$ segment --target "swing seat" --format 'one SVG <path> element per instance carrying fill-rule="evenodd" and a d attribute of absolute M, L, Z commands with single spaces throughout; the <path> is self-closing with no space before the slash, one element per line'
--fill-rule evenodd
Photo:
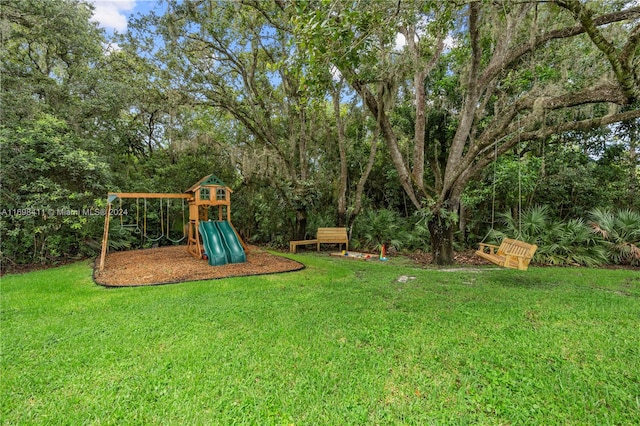
<path fill-rule="evenodd" d="M 479 244 L 479 248 L 475 253 L 476 255 L 502 267 L 516 269 L 524 271 L 527 270 L 529 264 L 538 246 L 534 244 L 529 244 L 519 240 L 504 238 L 499 246 L 482 243 Z"/>

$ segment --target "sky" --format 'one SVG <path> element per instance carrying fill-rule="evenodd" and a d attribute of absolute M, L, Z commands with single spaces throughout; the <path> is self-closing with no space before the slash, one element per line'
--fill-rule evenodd
<path fill-rule="evenodd" d="M 116 31 L 121 33 L 127 30 L 127 17 L 141 13 L 147 13 L 160 3 L 155 0 L 89 0 L 95 7 L 93 18 L 103 28 L 109 33 Z"/>
<path fill-rule="evenodd" d="M 139 13 L 145 13 L 152 9 L 159 4 L 159 0 L 88 0 L 95 5 L 94 19 L 104 28 L 109 32 L 117 31 L 121 33 L 125 31 L 127 27 L 127 17 Z M 632 6 L 636 6 L 640 5 L 640 0 L 629 0 L 628 5 Z M 405 40 L 401 39 L 395 43 L 404 45 Z"/>

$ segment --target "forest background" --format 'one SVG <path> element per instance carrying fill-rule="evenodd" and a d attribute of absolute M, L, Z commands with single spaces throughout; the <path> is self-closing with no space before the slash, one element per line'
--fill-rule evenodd
<path fill-rule="evenodd" d="M 1 177 L 0 210 L 1 266 L 4 271 L 22 264 L 48 264 L 95 255 L 100 247 L 107 192 L 182 192 L 211 172 L 232 188 L 232 221 L 247 242 L 285 248 L 289 240 L 313 236 L 318 226 L 348 226 L 353 247 L 373 251 L 385 243 L 396 250 L 432 251 L 436 264 L 452 263 L 454 251 L 508 235 L 541 245 L 535 260 L 546 264 L 640 264 L 640 160 L 637 153 L 640 128 L 640 8 L 636 1 L 392 1 L 360 2 L 330 1 L 163 1 L 163 13 L 150 12 L 130 20 L 126 33 L 108 35 L 92 21 L 93 5 L 77 0 L 10 0 L 2 3 L 0 29 L 2 38 L 0 144 Z M 111 233 L 112 250 L 171 244 L 182 235 L 183 205 L 131 200 L 121 206 L 127 213 Z M 139 231 L 146 215 L 147 238 Z"/>

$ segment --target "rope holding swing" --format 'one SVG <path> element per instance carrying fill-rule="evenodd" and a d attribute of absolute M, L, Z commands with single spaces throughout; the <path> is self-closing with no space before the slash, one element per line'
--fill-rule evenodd
<path fill-rule="evenodd" d="M 119 198 L 120 220 L 120 228 L 132 228 L 134 233 L 139 234 L 141 233 L 139 215 L 140 215 L 140 211 L 139 198 L 136 198 L 136 218 L 135 223 L 124 223 L 123 216 L 124 218 L 123 209 L 123 205 L 122 200 L 123 199 Z"/>
<path fill-rule="evenodd" d="M 185 208 L 184 197 L 181 201 L 182 220 L 183 236 L 179 239 L 174 239 L 170 238 L 170 210 L 169 212 L 170 206 L 170 200 L 168 199 L 166 203 L 166 239 L 171 242 L 175 243 L 179 243 L 185 239 L 187 235 L 185 226 Z"/>
<path fill-rule="evenodd" d="M 490 262 L 502 267 L 522 270 L 526 270 L 538 247 L 537 245 L 505 237 L 500 244 L 500 246 L 491 244 L 484 243 L 484 239 L 479 243 L 479 247 L 475 254 L 480 257 Z M 522 238 L 522 172 L 521 167 L 522 157 L 520 131 L 520 120 L 518 116 L 517 125 L 517 137 L 515 151 L 518 158 L 518 227 L 516 238 Z M 495 166 L 497 158 L 497 142 L 495 148 L 493 193 L 492 208 L 492 226 L 487 236 L 493 231 L 495 216 L 495 181 L 496 175 L 495 170 Z"/>
<path fill-rule="evenodd" d="M 160 226 L 161 234 L 156 238 L 152 238 L 148 236 L 147 229 L 147 200 L 148 199 L 144 198 L 144 214 L 143 218 L 144 222 L 143 227 L 143 235 L 146 240 L 153 242 L 157 242 L 164 237 L 164 218 L 163 211 L 162 198 L 160 198 L 160 209 L 159 207 L 160 215 Z"/>
<path fill-rule="evenodd" d="M 517 210 L 518 218 L 518 231 L 517 238 L 522 238 L 522 165 L 521 167 L 522 158 L 520 132 L 521 132 L 520 125 L 520 119 L 518 116 L 517 123 L 517 137 L 516 154 L 518 158 L 518 212 Z M 494 145 L 493 176 L 492 189 L 491 225 L 490 229 L 480 243 L 484 243 L 487 238 L 495 229 L 495 215 L 496 193 L 497 166 L 498 150 L 497 141 Z"/>
<path fill-rule="evenodd" d="M 522 238 L 522 201 L 521 164 L 522 152 L 521 154 L 520 147 L 521 143 L 520 136 L 521 129 L 520 128 L 520 118 L 518 115 L 518 131 L 517 138 L 518 170 L 518 234 L 517 238 Z"/>
<path fill-rule="evenodd" d="M 494 230 L 495 218 L 495 210 L 496 188 L 496 178 L 497 174 L 496 170 L 497 166 L 497 141 L 494 144 L 494 152 L 493 171 L 492 194 L 492 198 L 491 221 L 491 226 L 489 231 L 481 241 L 482 244 L 487 238 Z"/>

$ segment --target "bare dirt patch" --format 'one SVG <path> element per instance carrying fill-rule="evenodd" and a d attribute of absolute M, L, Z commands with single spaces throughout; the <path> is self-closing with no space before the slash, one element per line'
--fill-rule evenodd
<path fill-rule="evenodd" d="M 455 264 L 463 267 L 464 268 L 479 266 L 492 265 L 491 263 L 475 255 L 474 249 L 461 252 L 454 252 L 454 258 Z M 433 257 L 431 253 L 415 252 L 407 254 L 408 257 L 418 264 L 424 266 L 432 266 Z"/>
<path fill-rule="evenodd" d="M 106 286 L 131 286 L 152 285 L 200 280 L 215 279 L 230 277 L 268 274 L 292 271 L 303 269 L 304 265 L 298 262 L 266 252 L 254 246 L 250 246 L 247 251 L 247 261 L 243 263 L 229 264 L 221 266 L 209 266 L 206 260 L 200 260 L 195 258 L 188 253 L 185 246 L 174 246 L 149 249 L 109 253 L 105 259 L 104 271 L 94 270 L 94 280 L 99 284 Z M 99 257 L 96 261 L 96 266 L 99 265 Z"/>
<path fill-rule="evenodd" d="M 454 253 L 454 260 L 455 264 L 452 268 L 442 269 L 438 270 L 456 272 L 459 270 L 463 270 L 467 272 L 477 272 L 485 269 L 478 269 L 475 267 L 486 266 L 496 266 L 488 261 L 475 255 L 475 250 L 471 249 Z M 407 257 L 413 260 L 415 263 L 424 267 L 429 267 L 438 268 L 432 263 L 433 257 L 431 253 L 426 253 L 419 251 L 408 253 Z M 614 265 L 607 264 L 597 267 L 600 269 L 612 269 L 635 270 L 640 271 L 640 267 L 628 265 Z M 532 262 L 531 266 L 541 267 L 570 268 L 580 268 L 580 265 L 550 265 Z"/>

